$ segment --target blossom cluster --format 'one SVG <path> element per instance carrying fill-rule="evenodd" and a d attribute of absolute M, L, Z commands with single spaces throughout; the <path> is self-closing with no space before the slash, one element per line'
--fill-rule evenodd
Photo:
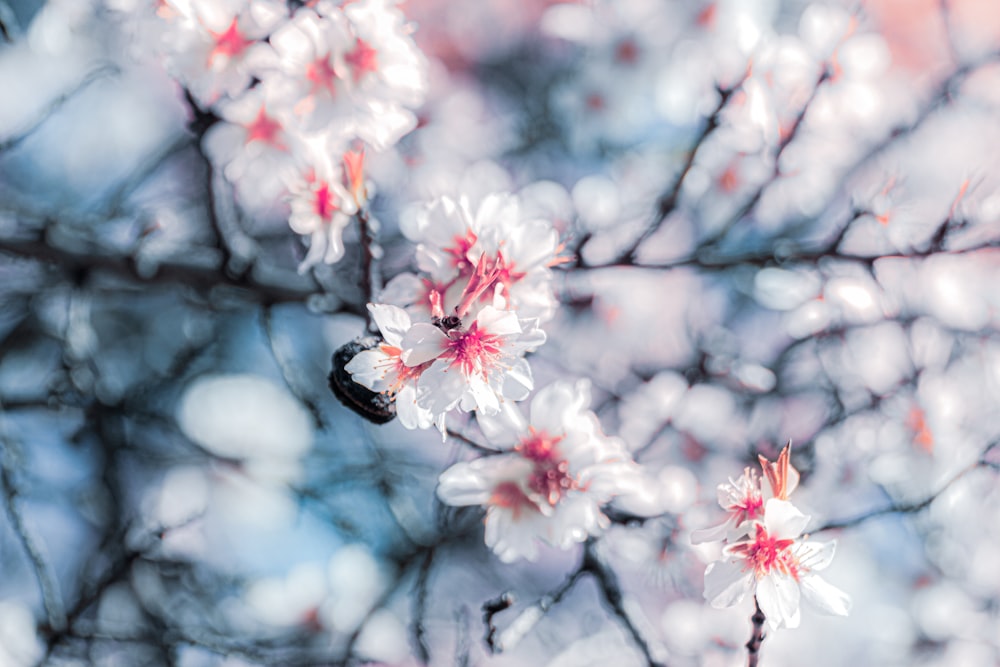
<path fill-rule="evenodd" d="M 407 428 L 426 428 L 435 423 L 444 434 L 446 414 L 455 409 L 484 416 L 498 415 L 505 401 L 524 400 L 535 386 L 525 355 L 541 346 L 547 338 L 539 323 L 554 310 L 551 266 L 559 261 L 558 235 L 549 221 L 522 217 L 518 197 L 508 193 L 492 193 L 474 205 L 468 197 L 454 198 L 443 196 L 426 205 L 416 217 L 410 235 L 417 243 L 417 261 L 421 274 L 402 273 L 391 281 L 381 297 L 386 302 L 367 306 L 384 342 L 355 356 L 345 367 L 356 383 L 394 398 L 399 421 Z"/>
<path fill-rule="evenodd" d="M 748 594 L 753 594 L 771 629 L 799 627 L 800 619 L 800 601 L 803 597 L 824 613 L 846 616 L 850 608 L 850 600 L 847 594 L 823 580 L 816 572 L 829 566 L 834 556 L 836 542 L 816 543 L 802 535 L 811 518 L 797 509 L 787 498 L 797 486 L 800 475 L 790 463 L 790 445 L 784 448 L 774 464 L 761 456 L 760 463 L 766 484 L 754 469 L 745 468 L 742 477 L 717 486 L 719 503 L 729 516 L 721 525 L 692 533 L 692 543 L 724 540 L 723 559 L 710 564 L 705 573 L 705 597 L 714 607 L 725 608 L 741 602 Z"/>
<path fill-rule="evenodd" d="M 336 263 L 343 255 L 342 230 L 365 201 L 362 167 L 363 145 L 379 151 L 389 148 L 418 124 L 412 109 L 422 103 L 427 89 L 426 61 L 410 36 L 411 30 L 395 0 L 313 1 L 293 9 L 280 0 L 156 0 L 131 9 L 139 39 L 156 52 L 166 70 L 182 85 L 198 111 L 212 113 L 220 119 L 205 135 L 203 150 L 234 185 L 242 206 L 267 210 L 284 199 L 290 208 L 289 223 L 294 232 L 310 237 L 309 250 L 299 269 L 303 271 L 320 262 Z"/>

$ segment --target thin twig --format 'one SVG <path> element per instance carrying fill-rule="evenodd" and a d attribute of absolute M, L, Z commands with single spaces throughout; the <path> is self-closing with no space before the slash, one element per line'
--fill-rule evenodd
<path fill-rule="evenodd" d="M 662 224 L 677 205 L 683 185 L 694 164 L 697 153 L 711 134 L 720 124 L 721 115 L 733 94 L 744 84 L 749 70 L 740 80 L 726 88 L 718 88 L 719 100 L 687 154 L 685 161 L 671 188 L 658 199 L 655 213 L 649 224 L 629 247 L 617 258 L 616 263 L 632 263 L 639 248 Z"/>
<path fill-rule="evenodd" d="M 261 310 L 261 325 L 273 358 L 278 366 L 286 386 L 292 393 L 306 408 L 309 412 L 315 427 L 322 430 L 326 425 L 319 405 L 315 399 L 307 395 L 306 391 L 302 388 L 300 379 L 301 371 L 293 366 L 286 353 L 285 345 L 279 343 L 279 336 L 274 327 L 273 306 L 263 306 Z"/>
<path fill-rule="evenodd" d="M 810 94 L 793 121 L 791 126 L 778 143 L 771 173 L 767 180 L 757 187 L 752 195 L 736 213 L 717 231 L 711 236 L 711 241 L 716 241 L 723 238 L 729 231 L 733 227 L 751 213 L 757 205 L 768 187 L 777 181 L 781 174 L 781 159 L 788 147 L 798 135 L 800 129 L 805 118 L 812 106 L 822 85 L 831 78 L 831 69 L 825 62 L 821 71 L 814 84 Z"/>
<path fill-rule="evenodd" d="M 997 443 L 992 443 L 985 451 L 981 458 L 962 469 L 946 482 L 935 492 L 923 499 L 915 502 L 905 503 L 895 503 L 889 506 L 869 511 L 851 518 L 831 521 L 810 532 L 816 533 L 824 531 L 847 528 L 857 526 L 871 519 L 890 514 L 911 514 L 919 512 L 926 508 L 954 484 L 970 472 L 978 468 L 991 466 L 992 464 L 985 460 L 986 452 L 990 451 Z"/>
<path fill-rule="evenodd" d="M 5 417 L 0 413 L 0 437 L 2 437 L 3 450 L 0 454 L 0 482 L 3 488 L 3 502 L 10 523 L 32 565 L 41 593 L 49 626 L 57 630 L 63 630 L 67 624 L 66 612 L 53 571 L 24 521 L 18 502 L 19 490 L 14 479 L 12 467 L 12 459 L 15 455 L 13 443 L 8 435 Z"/>
<path fill-rule="evenodd" d="M 374 302 L 376 295 L 380 289 L 379 279 L 375 272 L 375 255 L 377 248 L 377 243 L 375 231 L 367 206 L 361 206 L 356 215 L 358 221 L 361 251 L 361 282 L 362 298 L 365 303 Z M 366 308 L 365 313 L 367 330 L 371 332 L 377 331 L 372 315 Z"/>
<path fill-rule="evenodd" d="M 632 621 L 625 608 L 624 596 L 616 574 L 607 566 L 596 552 L 595 543 L 589 540 L 585 545 L 583 562 L 580 570 L 590 573 L 595 579 L 605 601 L 619 620 L 625 627 L 642 653 L 649 667 L 665 667 L 663 663 L 657 661 L 653 658 L 649 644 Z"/>
<path fill-rule="evenodd" d="M 426 552 L 417 575 L 413 602 L 414 616 L 411 626 L 411 630 L 418 657 L 422 663 L 427 664 L 430 660 L 430 654 L 425 635 L 424 617 L 426 613 L 429 578 L 435 552 L 434 548 L 429 548 Z"/>
<path fill-rule="evenodd" d="M 747 667 L 758 667 L 759 653 L 762 643 L 765 638 L 764 625 L 766 618 L 761 609 L 757 600 L 756 596 L 754 596 L 755 612 L 751 617 L 752 625 L 752 632 L 751 637 L 745 645 L 748 653 Z"/>
<path fill-rule="evenodd" d="M 53 99 L 38 115 L 34 116 L 31 124 L 6 140 L 0 142 L 0 153 L 15 148 L 35 132 L 50 118 L 71 99 L 97 81 L 120 72 L 117 66 L 110 64 L 105 64 L 91 71 L 78 83 L 72 88 Z"/>
<path fill-rule="evenodd" d="M 0 253 L 8 254 L 52 264 L 68 274 L 76 274 L 81 271 L 102 270 L 141 284 L 169 283 L 192 287 L 206 293 L 213 293 L 220 289 L 235 288 L 233 292 L 253 302 L 268 304 L 291 302 L 304 302 L 319 291 L 318 285 L 310 277 L 256 263 L 251 271 L 239 276 L 231 275 L 224 270 L 217 250 L 213 248 L 196 248 L 186 253 L 158 259 L 147 267 L 134 254 L 80 242 L 79 238 L 64 244 L 47 236 L 24 238 L 0 237 Z M 344 304 L 341 310 L 361 311 Z"/>

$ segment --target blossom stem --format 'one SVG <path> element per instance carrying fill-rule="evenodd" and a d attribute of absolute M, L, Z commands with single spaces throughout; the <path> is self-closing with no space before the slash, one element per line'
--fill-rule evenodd
<path fill-rule="evenodd" d="M 754 599 L 755 607 L 755 611 L 751 618 L 753 628 L 751 637 L 745 646 L 746 646 L 748 653 L 747 667 L 757 667 L 758 663 L 760 648 L 765 637 L 763 628 L 766 618 L 761 609 L 755 595 Z"/>
<path fill-rule="evenodd" d="M 364 302 L 374 302 L 376 293 L 381 289 L 375 272 L 375 256 L 377 243 L 375 230 L 371 220 L 366 206 L 359 206 L 356 216 L 359 224 L 361 252 L 361 286 Z M 378 331 L 372 315 L 369 311 L 367 317 L 367 329 L 372 332 Z"/>

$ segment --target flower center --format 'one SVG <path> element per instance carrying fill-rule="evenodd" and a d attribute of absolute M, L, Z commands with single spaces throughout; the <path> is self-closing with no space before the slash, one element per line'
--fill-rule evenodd
<path fill-rule="evenodd" d="M 488 372 L 498 361 L 502 357 L 502 352 L 499 337 L 479 330 L 475 321 L 466 332 L 456 328 L 447 332 L 449 339 L 446 352 L 442 356 L 446 358 L 450 358 L 452 367 L 458 367 L 467 377 L 477 373 L 485 378 Z"/>
<path fill-rule="evenodd" d="M 324 221 L 329 220 L 339 209 L 334 194 L 326 182 L 321 182 L 315 193 L 314 208 L 317 215 Z"/>
<path fill-rule="evenodd" d="M 398 393 L 408 384 L 415 384 L 425 368 L 429 366 L 429 362 L 415 367 L 406 366 L 402 361 L 401 356 L 402 351 L 400 348 L 382 343 L 380 346 L 381 351 L 387 355 L 387 365 L 392 372 L 395 373 L 395 378 L 390 385 L 384 392 L 393 398 Z"/>
<path fill-rule="evenodd" d="M 329 92 L 331 96 L 335 95 L 335 84 L 336 74 L 329 60 L 329 56 L 325 56 L 315 60 L 306 67 L 306 78 L 312 84 L 311 89 L 311 93 L 316 93 L 321 89 L 325 89 Z"/>
<path fill-rule="evenodd" d="M 543 432 L 537 432 L 531 427 L 529 437 L 521 441 L 515 450 L 534 463 L 534 471 L 528 476 L 527 484 L 530 489 L 544 498 L 550 506 L 555 506 L 568 491 L 579 488 L 578 481 L 569 471 L 569 462 L 561 458 L 557 446 L 564 436 L 552 437 Z"/>
<path fill-rule="evenodd" d="M 763 499 L 760 495 L 752 494 L 748 494 L 742 502 L 737 505 L 737 509 L 745 514 L 745 520 L 755 520 L 763 515 L 763 508 L 764 504 Z"/>
<path fill-rule="evenodd" d="M 230 58 L 239 55 L 254 41 L 247 39 L 239 30 L 237 20 L 235 17 L 229 27 L 223 33 L 211 33 L 216 41 L 215 45 L 209 56 L 209 62 L 210 66 L 217 56 L 222 56 Z"/>
<path fill-rule="evenodd" d="M 742 554 L 746 560 L 746 569 L 752 569 L 757 580 L 775 571 L 798 580 L 802 569 L 798 560 L 789 548 L 795 541 L 791 539 L 778 539 L 770 536 L 764 526 L 757 524 L 753 541 L 734 545 L 733 551 Z"/>
<path fill-rule="evenodd" d="M 355 48 L 349 53 L 345 57 L 346 62 L 351 66 L 353 74 L 353 78 L 356 83 L 368 73 L 375 73 L 378 68 L 377 51 L 362 39 L 357 38 Z"/>
<path fill-rule="evenodd" d="M 278 134 L 282 129 L 280 124 L 267 115 L 263 106 L 259 111 L 257 116 L 251 123 L 246 126 L 247 132 L 246 144 L 248 144 L 254 141 L 260 141 L 281 148 L 278 138 Z"/>
<path fill-rule="evenodd" d="M 512 510 L 514 519 L 519 518 L 523 510 L 533 510 L 537 512 L 538 508 L 524 492 L 518 484 L 512 481 L 504 481 L 497 485 L 494 489 L 488 504 Z"/>
<path fill-rule="evenodd" d="M 478 239 L 477 235 L 473 231 L 469 230 L 464 237 L 457 235 L 452 239 L 452 245 L 444 249 L 444 252 L 452 256 L 452 263 L 454 267 L 461 269 L 470 265 L 468 258 L 468 252 L 474 246 Z"/>
<path fill-rule="evenodd" d="M 626 65 L 632 65 L 637 62 L 639 53 L 638 45 L 632 39 L 625 39 L 618 44 L 615 50 L 615 60 L 620 63 Z"/>

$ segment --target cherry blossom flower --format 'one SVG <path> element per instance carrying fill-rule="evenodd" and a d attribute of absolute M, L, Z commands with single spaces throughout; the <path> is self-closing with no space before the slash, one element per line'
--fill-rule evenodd
<path fill-rule="evenodd" d="M 358 209 L 352 197 L 343 185 L 340 165 L 333 163 L 327 150 L 321 145 L 311 145 L 307 166 L 289 180 L 291 214 L 288 225 L 298 234 L 310 234 L 310 248 L 299 268 L 299 272 L 303 273 L 320 262 L 336 263 L 344 254 L 342 232 Z"/>
<path fill-rule="evenodd" d="M 373 391 L 386 393 L 393 397 L 400 422 L 408 429 L 428 428 L 435 421 L 431 412 L 417 404 L 417 383 L 422 373 L 430 364 L 426 363 L 410 367 L 402 361 L 402 339 L 412 326 L 409 315 L 403 310 L 391 305 L 369 304 L 368 309 L 380 331 L 384 342 L 372 349 L 363 351 L 356 355 L 345 367 L 355 381 Z M 438 426 L 444 430 L 444 414 L 439 416 Z"/>
<path fill-rule="evenodd" d="M 746 524 L 761 518 L 763 514 L 764 500 L 761 492 L 759 475 L 748 466 L 741 477 L 719 485 L 717 491 L 719 505 L 729 514 L 723 523 L 713 527 L 692 531 L 691 542 L 695 544 L 736 538 L 746 534 Z"/>
<path fill-rule="evenodd" d="M 245 92 L 242 96 L 230 101 L 222 101 L 217 106 L 217 112 L 222 120 L 214 125 L 205 136 L 204 145 L 214 164 L 221 167 L 227 179 L 234 184 L 243 204 L 267 208 L 285 194 L 285 184 L 295 167 L 295 158 L 300 141 L 296 132 L 282 121 L 275 100 L 267 96 L 264 89 L 259 86 Z"/>
<path fill-rule="evenodd" d="M 423 103 L 427 88 L 426 63 L 423 55 L 410 36 L 412 30 L 397 7 L 399 0 L 359 0 L 345 5 L 343 10 L 351 22 L 356 37 L 345 57 L 355 89 L 371 99 L 379 100 L 385 104 L 415 107 Z"/>
<path fill-rule="evenodd" d="M 618 495 L 629 491 L 639 470 L 619 440 L 605 436 L 595 415 L 586 408 L 590 402 L 589 382 L 582 380 L 575 382 L 558 382 L 541 389 L 531 401 L 529 420 L 508 403 L 503 415 L 495 418 L 479 415 L 480 422 L 492 443 L 508 448 L 505 452 L 454 465 L 441 475 L 437 492 L 440 499 L 449 505 L 482 505 L 486 507 L 485 542 L 505 563 L 521 558 L 532 560 L 537 556 L 539 539 L 564 550 L 602 531 L 610 524 L 601 508 Z"/>
<path fill-rule="evenodd" d="M 262 83 L 275 97 L 285 100 L 287 107 L 304 130 L 311 132 L 335 127 L 346 142 L 353 128 L 353 105 L 344 88 L 345 54 L 351 40 L 350 25 L 342 13 L 334 12 L 327 16 L 321 16 L 311 9 L 301 8 L 291 20 L 272 34 L 269 40 L 276 54 L 275 67 L 262 74 Z"/>
<path fill-rule="evenodd" d="M 381 0 L 364 0 L 341 7 L 328 2 L 318 2 L 314 8 L 301 8 L 290 21 L 269 38 L 274 50 L 273 66 L 261 75 L 264 85 L 286 101 L 291 114 L 306 132 L 335 131 L 343 142 L 359 137 L 379 151 L 391 146 L 416 126 L 416 117 L 410 109 L 422 103 L 427 88 L 425 59 L 413 43 L 403 16 L 392 3 Z"/>
<path fill-rule="evenodd" d="M 828 567 L 834 555 L 835 542 L 818 543 L 802 540 L 801 535 L 810 518 L 802 513 L 786 500 L 773 498 L 765 502 L 763 520 L 753 522 L 751 531 L 744 539 L 724 547 L 723 554 L 727 559 L 709 564 L 705 574 L 705 597 L 714 607 L 723 608 L 739 603 L 749 594 L 753 594 L 772 629 L 798 627 L 800 620 L 800 598 L 804 597 L 823 613 L 846 616 L 851 605 L 847 594 L 826 582 L 815 573 Z"/>
<path fill-rule="evenodd" d="M 390 293 L 398 305 L 428 308 L 427 285 L 442 293 L 445 303 L 459 296 L 466 281 L 478 263 L 486 258 L 497 271 L 496 281 L 504 287 L 503 294 L 509 305 L 524 317 L 534 317 L 542 321 L 551 318 L 557 304 L 552 289 L 551 267 L 563 261 L 559 236 L 551 221 L 522 217 L 518 196 L 500 192 L 487 194 L 477 204 L 465 196 L 441 196 L 419 210 L 403 223 L 404 233 L 417 244 L 417 261 L 419 269 L 429 275 L 425 285 L 406 279 L 406 283 L 396 283 Z M 493 296 L 484 293 L 485 300 Z"/>
<path fill-rule="evenodd" d="M 267 45 L 261 41 L 288 16 L 284 4 L 276 0 L 224 1 L 212 0 L 163 0 L 156 13 L 166 19 L 163 46 L 166 68 L 179 79 L 202 105 L 211 106 L 224 96 L 235 96 L 247 88 L 261 63 L 266 59 Z"/>
<path fill-rule="evenodd" d="M 533 387 L 531 368 L 523 356 L 545 342 L 545 333 L 539 329 L 537 319 L 520 319 L 515 312 L 486 305 L 468 324 L 459 316 L 450 316 L 440 320 L 438 324 L 418 323 L 413 325 L 403 338 L 402 362 L 411 367 L 431 362 L 418 380 L 418 403 L 438 416 L 456 408 L 465 411 L 475 410 L 487 414 L 498 414 L 503 399 L 524 400 Z"/>
<path fill-rule="evenodd" d="M 693 544 L 698 544 L 726 539 L 732 541 L 752 532 L 754 523 L 762 518 L 765 501 L 772 497 L 787 501 L 788 495 L 797 487 L 799 474 L 790 463 L 790 444 L 782 449 L 776 462 L 772 463 L 762 456 L 758 457 L 764 476 L 769 481 L 767 486 L 762 485 L 761 477 L 748 466 L 741 477 L 719 485 L 717 491 L 719 504 L 728 514 L 727 519 L 720 525 L 691 532 L 691 540 Z"/>

